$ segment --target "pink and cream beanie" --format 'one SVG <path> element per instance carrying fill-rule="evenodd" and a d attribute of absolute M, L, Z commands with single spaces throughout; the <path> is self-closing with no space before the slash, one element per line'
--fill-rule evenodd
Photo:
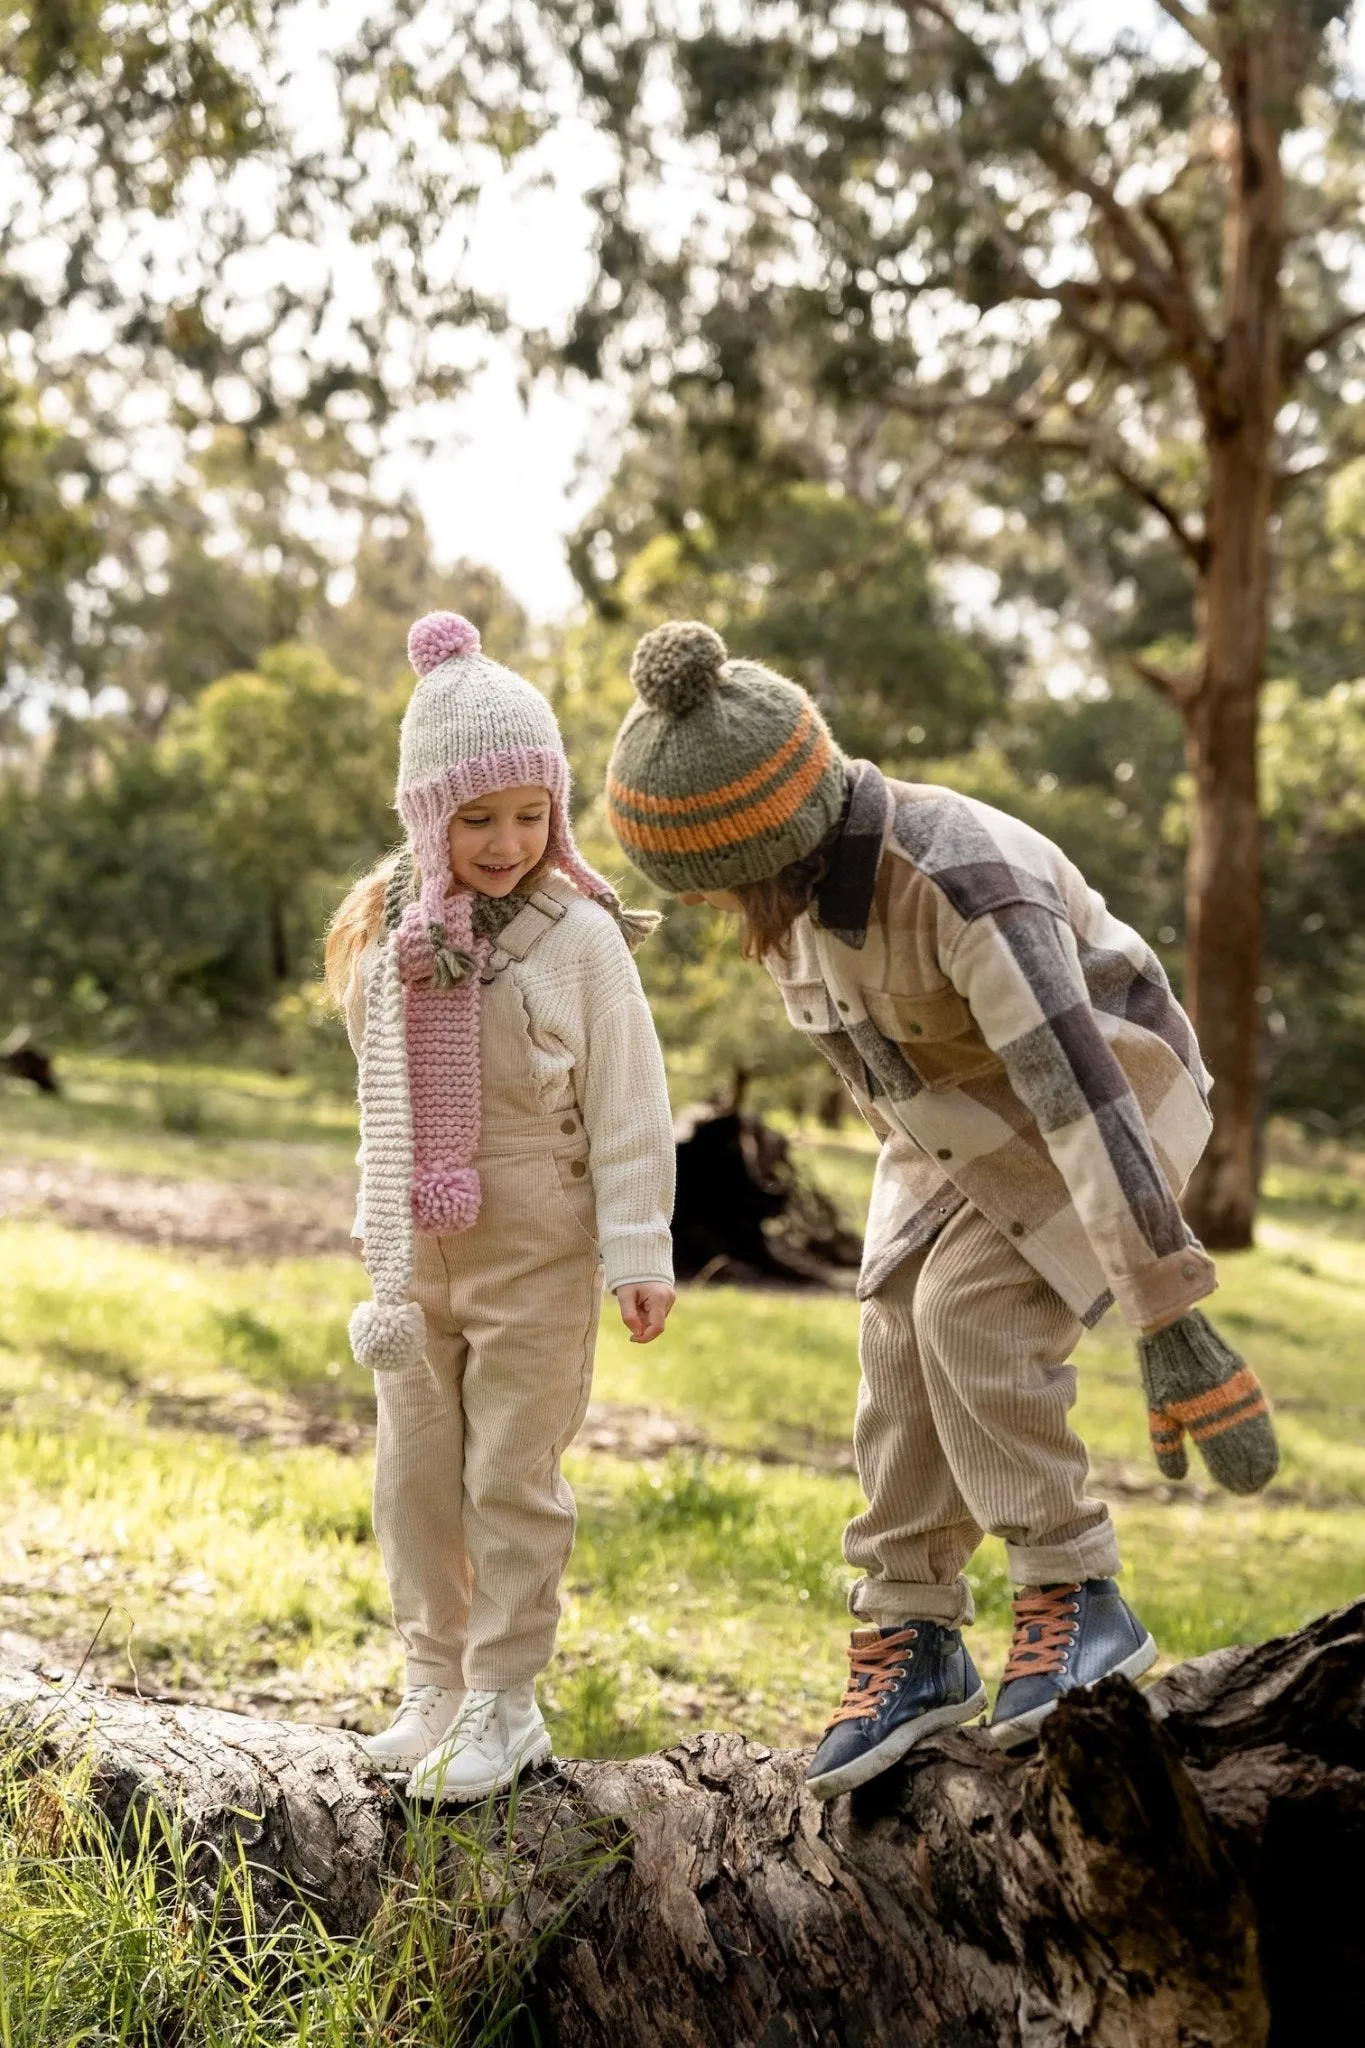
<path fill-rule="evenodd" d="M 553 710 L 538 689 L 482 654 L 478 630 L 460 615 L 435 611 L 416 622 L 408 637 L 408 653 L 419 680 L 402 722 L 396 799 L 420 882 L 417 901 L 393 905 L 369 972 L 359 1086 L 363 1165 L 364 1256 L 375 1298 L 356 1307 L 349 1327 L 356 1361 L 381 1370 L 417 1362 L 425 1348 L 422 1312 L 412 1298 L 413 1233 L 451 1234 L 469 1227 L 478 1217 L 481 1186 L 474 1166 L 481 1130 L 480 990 L 492 942 L 476 935 L 473 894 L 454 883 L 449 866 L 449 824 L 457 808 L 480 796 L 523 785 L 548 788 L 552 804 L 547 857 L 582 893 L 611 911 L 630 938 L 641 934 L 642 922 L 623 912 L 612 886 L 585 864 L 574 843 L 569 818 L 569 767 Z"/>

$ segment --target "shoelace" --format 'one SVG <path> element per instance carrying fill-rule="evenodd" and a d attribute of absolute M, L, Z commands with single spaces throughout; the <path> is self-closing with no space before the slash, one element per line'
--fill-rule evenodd
<path fill-rule="evenodd" d="M 829 1724 L 830 1729 L 854 1718 L 872 1718 L 878 1710 L 884 1695 L 905 1673 L 903 1660 L 918 1633 L 915 1628 L 910 1627 L 859 1645 L 856 1641 L 849 1648 L 850 1675 L 845 1693 Z"/>
<path fill-rule="evenodd" d="M 496 1707 L 498 1696 L 496 1691 L 468 1691 L 450 1734 L 476 1738 L 482 1734 Z"/>
<path fill-rule="evenodd" d="M 1017 1678 L 1051 1674 L 1062 1670 L 1078 1632 L 1079 1606 L 1074 1603 L 1080 1584 L 1023 1589 L 1014 1599 L 1014 1634 L 1002 1684 Z"/>
<path fill-rule="evenodd" d="M 450 1690 L 430 1682 L 405 1689 L 398 1710 L 399 1715 L 410 1710 L 420 1712 L 424 1706 L 441 1693 Z"/>

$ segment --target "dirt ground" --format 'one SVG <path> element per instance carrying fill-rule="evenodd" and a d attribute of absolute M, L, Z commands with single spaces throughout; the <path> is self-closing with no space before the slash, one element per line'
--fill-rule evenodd
<path fill-rule="evenodd" d="M 159 1247 L 207 1250 L 232 1258 L 315 1256 L 350 1251 L 351 1196 L 323 1184 L 311 1197 L 296 1189 L 120 1174 L 91 1166 L 21 1158 L 0 1166 L 0 1216 L 45 1214 L 67 1226 L 109 1232 Z"/>

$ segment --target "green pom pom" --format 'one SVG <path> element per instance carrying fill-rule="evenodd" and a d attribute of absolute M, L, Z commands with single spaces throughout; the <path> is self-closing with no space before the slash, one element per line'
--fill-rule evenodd
<path fill-rule="evenodd" d="M 631 679 L 641 699 L 652 708 L 672 717 L 682 717 L 702 703 L 716 684 L 727 659 L 727 650 L 719 634 L 699 621 L 671 621 L 651 631 L 640 640 L 631 663 Z"/>

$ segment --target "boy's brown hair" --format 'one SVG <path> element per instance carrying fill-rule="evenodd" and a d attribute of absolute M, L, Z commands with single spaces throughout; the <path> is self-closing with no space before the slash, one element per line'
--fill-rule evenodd
<path fill-rule="evenodd" d="M 760 961 L 769 953 L 786 954 L 792 926 L 810 905 L 825 874 L 842 828 L 841 819 L 815 849 L 763 881 L 732 885 L 732 892 L 740 904 L 740 951 L 746 959 Z"/>

